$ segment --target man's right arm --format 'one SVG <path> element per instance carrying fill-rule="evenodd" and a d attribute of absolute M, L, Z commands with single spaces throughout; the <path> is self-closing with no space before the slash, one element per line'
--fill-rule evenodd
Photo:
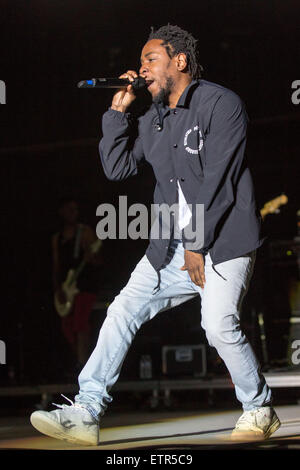
<path fill-rule="evenodd" d="M 99 144 L 99 151 L 104 171 L 108 179 L 119 181 L 137 173 L 138 164 L 144 157 L 143 149 L 141 139 L 138 135 L 134 138 L 135 129 L 127 110 L 130 105 L 136 98 L 131 85 L 125 89 L 119 90 L 114 96 L 110 109 L 103 115 L 102 126 L 103 136 Z M 126 78 L 131 81 L 138 76 L 135 71 L 129 71 L 119 77 Z"/>

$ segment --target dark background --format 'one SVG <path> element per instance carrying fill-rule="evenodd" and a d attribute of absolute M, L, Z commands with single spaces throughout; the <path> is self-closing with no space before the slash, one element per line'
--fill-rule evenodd
<path fill-rule="evenodd" d="M 76 89 L 77 81 L 94 77 L 117 76 L 127 70 L 138 68 L 141 49 L 146 41 L 152 25 L 158 27 L 169 22 L 188 30 L 199 40 L 201 62 L 205 71 L 204 78 L 234 90 L 244 101 L 251 121 L 247 154 L 254 179 L 259 206 L 285 191 L 290 200 L 279 215 L 269 215 L 264 227 L 270 239 L 292 239 L 296 234 L 296 212 L 299 207 L 299 129 L 300 107 L 291 102 L 291 83 L 300 77 L 300 2 L 276 0 L 221 1 L 213 0 L 120 1 L 114 0 L 33 0 L 23 1 L 1 0 L 0 28 L 1 46 L 1 60 L 0 79 L 7 83 L 7 104 L 0 107 L 1 131 L 1 150 L 2 228 L 1 232 L 3 288 L 0 338 L 7 342 L 7 364 L 20 368 L 20 353 L 23 349 L 24 376 L 31 380 L 38 380 L 60 361 L 60 350 L 63 346 L 58 319 L 52 304 L 51 267 L 51 236 L 58 229 L 57 207 L 60 197 L 72 195 L 81 203 L 81 220 L 96 227 L 96 207 L 103 202 L 118 203 L 118 195 L 128 195 L 129 202 L 151 203 L 154 182 L 151 169 L 147 167 L 142 175 L 121 183 L 108 182 L 101 167 L 97 148 L 101 133 L 101 116 L 111 102 L 111 91 Z M 118 291 L 145 250 L 146 241 L 107 241 L 105 252 L 107 267 L 105 278 L 112 290 Z M 282 332 L 271 330 L 275 340 L 280 342 Z M 284 268 L 277 276 L 285 278 Z M 269 285 L 270 298 L 275 293 Z M 174 331 L 181 326 L 173 322 Z"/>

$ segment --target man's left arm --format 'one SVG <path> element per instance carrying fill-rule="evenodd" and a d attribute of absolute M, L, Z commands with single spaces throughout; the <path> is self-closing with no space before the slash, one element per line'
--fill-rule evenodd
<path fill-rule="evenodd" d="M 243 163 L 246 144 L 248 117 L 241 99 L 234 92 L 225 92 L 216 102 L 210 121 L 209 132 L 204 140 L 205 154 L 204 176 L 198 191 L 197 203 L 204 204 L 204 239 L 203 246 L 199 249 L 186 250 L 185 268 L 189 271 L 189 265 L 193 267 L 193 271 L 198 273 L 194 280 L 204 279 L 204 269 L 203 256 L 196 257 L 192 255 L 200 254 L 204 255 L 212 245 L 216 236 L 216 230 L 225 213 L 231 206 L 235 198 L 235 190 Z M 198 258 L 198 269 L 195 267 Z"/>

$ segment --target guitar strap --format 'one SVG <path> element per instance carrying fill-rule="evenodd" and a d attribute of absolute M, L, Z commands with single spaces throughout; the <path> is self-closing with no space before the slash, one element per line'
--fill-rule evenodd
<path fill-rule="evenodd" d="M 82 224 L 79 224 L 77 229 L 75 242 L 74 247 L 74 252 L 73 257 L 75 261 L 79 256 L 80 250 L 80 248 L 81 236 L 83 227 Z"/>

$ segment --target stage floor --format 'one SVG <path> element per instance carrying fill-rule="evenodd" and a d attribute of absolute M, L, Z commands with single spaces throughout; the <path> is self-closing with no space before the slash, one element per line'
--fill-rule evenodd
<path fill-rule="evenodd" d="M 300 449 L 300 405 L 276 406 L 276 411 L 282 423 L 281 428 L 274 433 L 270 439 L 257 443 L 251 443 L 237 444 L 230 441 L 229 437 L 237 419 L 241 414 L 240 410 L 214 412 L 210 410 L 203 412 L 184 411 L 180 412 L 176 411 L 153 412 L 138 411 L 107 414 L 103 419 L 100 438 L 101 442 L 98 447 L 84 447 L 71 444 L 45 436 L 36 431 L 31 425 L 28 418 L 0 418 L 0 449 L 33 449 L 56 450 L 92 450 L 153 449 L 219 449 L 231 447 L 248 448 L 258 447 L 264 449 L 286 448 L 291 449 Z"/>

